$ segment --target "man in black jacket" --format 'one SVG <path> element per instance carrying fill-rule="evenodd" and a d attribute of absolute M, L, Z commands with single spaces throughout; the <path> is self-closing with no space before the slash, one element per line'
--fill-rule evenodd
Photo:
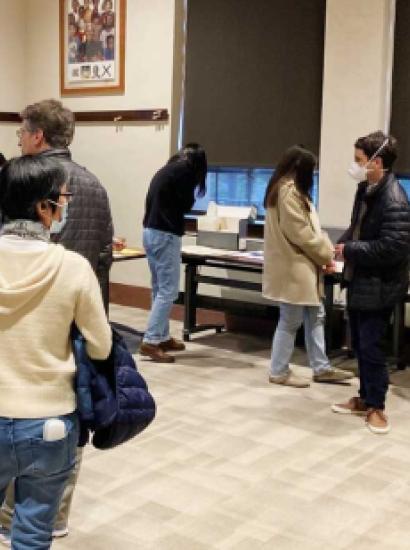
<path fill-rule="evenodd" d="M 405 192 L 392 172 L 392 166 L 397 156 L 396 139 L 378 131 L 356 140 L 354 161 L 348 173 L 359 182 L 354 204 L 350 226 L 336 245 L 336 257 L 345 261 L 344 279 L 347 290 L 347 304 L 352 336 L 352 343 L 358 360 L 360 383 L 359 397 L 353 397 L 348 402 L 331 406 L 334 412 L 366 415 L 366 424 L 373 433 L 387 433 L 391 427 L 384 412 L 388 383 L 388 373 L 382 346 L 382 340 L 388 326 L 394 306 L 403 299 L 407 292 L 409 284 L 410 219 L 409 203 Z"/>
<path fill-rule="evenodd" d="M 109 202 L 107 194 L 97 177 L 85 168 L 72 161 L 68 147 L 72 141 L 74 133 L 74 114 L 57 100 L 49 99 L 28 106 L 21 112 L 22 124 L 17 133 L 22 154 L 39 155 L 55 158 L 64 166 L 68 176 L 68 189 L 72 196 L 68 209 L 68 214 L 65 225 L 59 228 L 59 232 L 51 235 L 52 241 L 61 243 L 65 248 L 75 251 L 88 259 L 98 277 L 107 313 L 109 297 L 109 272 L 112 262 L 112 249 L 113 227 Z M 73 493 L 81 462 L 82 452 L 78 449 L 75 467 L 69 479 L 63 496 L 52 536 L 63 536 L 68 533 L 67 522 Z M 13 492 L 10 486 L 5 504 L 0 514 L 0 522 L 8 527 L 13 509 Z M 0 541 L 2 536 L 0 525 Z"/>

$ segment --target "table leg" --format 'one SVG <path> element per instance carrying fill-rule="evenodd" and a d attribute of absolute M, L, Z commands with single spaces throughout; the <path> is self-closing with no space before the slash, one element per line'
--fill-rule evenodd
<path fill-rule="evenodd" d="M 184 316 L 183 337 L 184 341 L 189 341 L 191 332 L 192 334 L 196 326 L 196 301 L 197 287 L 198 285 L 196 281 L 197 267 L 195 264 L 186 264 L 185 271 L 185 281 L 184 304 Z"/>
<path fill-rule="evenodd" d="M 325 276 L 324 286 L 325 294 L 325 310 L 326 314 L 325 327 L 325 334 L 326 350 L 328 355 L 332 351 L 333 343 L 333 337 L 332 333 L 333 329 L 333 315 L 334 293 L 334 285 L 333 281 L 328 281 Z"/>

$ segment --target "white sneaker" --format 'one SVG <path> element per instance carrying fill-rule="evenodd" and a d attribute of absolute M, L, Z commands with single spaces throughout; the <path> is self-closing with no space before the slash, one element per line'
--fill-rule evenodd
<path fill-rule="evenodd" d="M 69 531 L 67 527 L 60 529 L 54 529 L 52 533 L 52 537 L 55 538 L 60 538 L 64 537 L 68 535 Z"/>

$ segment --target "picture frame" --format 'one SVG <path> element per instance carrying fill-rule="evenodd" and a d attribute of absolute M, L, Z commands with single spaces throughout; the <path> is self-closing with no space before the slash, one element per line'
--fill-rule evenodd
<path fill-rule="evenodd" d="M 125 43 L 126 21 L 126 0 L 60 0 L 59 8 L 60 48 L 60 91 L 62 96 L 79 95 L 107 95 L 124 93 L 125 85 Z"/>

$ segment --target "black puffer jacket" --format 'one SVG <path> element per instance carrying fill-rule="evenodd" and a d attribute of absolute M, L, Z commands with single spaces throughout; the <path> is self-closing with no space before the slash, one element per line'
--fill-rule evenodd
<path fill-rule="evenodd" d="M 61 233 L 53 235 L 53 241 L 61 243 L 65 248 L 77 252 L 88 259 L 98 278 L 103 292 L 104 300 L 107 306 L 109 272 L 112 262 L 112 249 L 113 227 L 109 201 L 106 191 L 95 175 L 71 160 L 71 155 L 68 149 L 50 149 L 40 154 L 55 159 L 61 162 L 68 174 L 68 190 L 74 194 L 69 205 L 67 222 Z"/>
<path fill-rule="evenodd" d="M 344 253 L 345 258 L 353 267 L 353 278 L 348 284 L 348 308 L 355 310 L 378 310 L 391 307 L 403 298 L 407 292 L 409 284 L 410 222 L 410 209 L 408 200 L 405 192 L 393 174 L 389 172 L 374 192 L 366 195 L 367 182 L 361 182 L 358 187 L 353 208 L 350 228 L 342 235 L 338 242 L 345 242 Z M 357 222 L 362 200 L 367 201 L 367 210 L 362 221 L 358 240 L 352 240 L 353 230 Z"/>

